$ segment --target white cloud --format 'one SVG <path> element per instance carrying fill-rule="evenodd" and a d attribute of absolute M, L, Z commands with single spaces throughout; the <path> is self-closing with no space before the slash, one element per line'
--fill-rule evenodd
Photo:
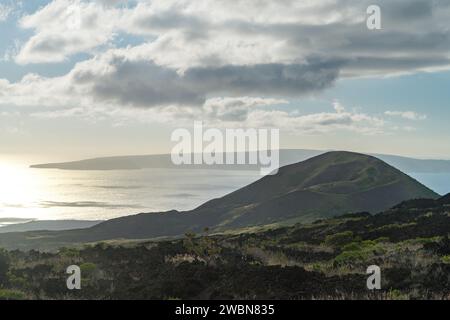
<path fill-rule="evenodd" d="M 289 101 L 277 99 L 269 99 L 250 97 L 244 97 L 232 98 L 228 97 L 224 98 L 213 98 L 206 101 L 203 107 L 203 117 L 216 121 L 233 122 L 243 122 L 247 120 L 250 113 L 256 108 L 268 106 L 281 105 L 288 104 Z"/>
<path fill-rule="evenodd" d="M 337 131 L 343 131 L 356 132 L 368 135 L 383 134 L 385 130 L 385 121 L 380 118 L 362 113 L 348 112 L 343 107 L 336 112 L 326 112 L 302 115 L 285 111 L 275 110 L 257 110 L 250 112 L 247 120 L 251 127 L 270 127 L 279 128 L 301 134 L 314 134 L 327 133 Z"/>
<path fill-rule="evenodd" d="M 395 116 L 410 120 L 426 120 L 427 118 L 427 116 L 426 115 L 417 113 L 413 111 L 386 111 L 385 114 L 389 116 Z"/>
<path fill-rule="evenodd" d="M 298 134 L 315 135 L 339 131 L 354 132 L 366 135 L 378 135 L 387 133 L 391 128 L 387 128 L 386 121 L 382 118 L 359 112 L 353 112 L 347 111 L 340 103 L 341 109 L 337 112 L 327 112 L 304 114 L 299 113 L 298 110 L 290 112 L 280 109 L 272 109 L 273 105 L 280 106 L 286 102 L 267 99 L 242 97 L 243 98 L 224 98 L 208 100 L 203 107 L 202 110 L 194 109 L 184 113 L 179 110 L 168 108 L 159 111 L 166 114 L 166 120 L 171 119 L 177 125 L 181 122 L 185 121 L 187 125 L 192 125 L 193 120 L 203 120 L 206 126 L 222 128 L 276 128 Z M 217 109 L 212 113 L 211 109 Z M 247 104 L 247 108 L 242 107 Z"/>
<path fill-rule="evenodd" d="M 22 17 L 19 23 L 22 28 L 35 30 L 35 34 L 26 42 L 19 53 L 16 57 L 16 62 L 21 64 L 34 63 L 50 63 L 61 62 L 67 59 L 73 54 L 85 52 L 90 52 L 99 46 L 107 43 L 113 39 L 114 31 L 121 16 L 119 10 L 114 8 L 106 7 L 94 2 L 88 2 L 77 0 L 55 0 L 33 14 Z"/>
<path fill-rule="evenodd" d="M 334 101 L 333 103 L 333 107 L 337 113 L 344 113 L 345 111 L 344 105 L 343 107 L 339 101 Z"/>

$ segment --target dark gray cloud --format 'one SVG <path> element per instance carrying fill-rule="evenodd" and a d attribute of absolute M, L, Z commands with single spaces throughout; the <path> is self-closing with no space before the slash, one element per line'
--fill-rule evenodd
<path fill-rule="evenodd" d="M 382 8 L 384 12 L 386 17 L 394 21 L 397 20 L 405 20 L 418 19 L 431 18 L 433 13 L 434 5 L 439 3 L 439 1 L 421 0 L 395 1 L 388 1 L 390 2 L 383 1 L 383 6 Z"/>
<path fill-rule="evenodd" d="M 115 60 L 114 65 L 115 71 L 106 75 L 84 74 L 80 77 L 75 76 L 75 78 L 93 80 L 88 84 L 92 85 L 90 94 L 96 99 L 102 101 L 110 101 L 125 105 L 144 107 L 162 106 L 173 104 L 184 104 L 191 105 L 202 104 L 204 100 L 203 92 L 195 91 L 195 86 L 182 80 L 175 70 L 159 66 L 151 62 L 140 61 L 134 62 L 123 60 L 121 61 Z"/>
<path fill-rule="evenodd" d="M 154 107 L 174 104 L 202 106 L 209 95 L 219 95 L 238 96 L 242 95 L 299 96 L 323 90 L 333 85 L 339 75 L 339 70 L 344 62 L 336 60 L 332 61 L 317 59 L 312 59 L 303 64 L 260 64 L 245 66 L 230 65 L 219 67 L 197 67 L 186 70 L 184 74 L 177 73 L 174 69 L 156 65 L 155 63 L 142 61 L 132 61 L 114 58 L 110 63 L 115 68 L 113 72 L 102 75 L 86 69 L 77 70 L 72 73 L 72 78 L 75 85 L 89 86 L 90 93 L 95 99 L 102 101 L 109 101 L 121 104 L 142 107 Z"/>
<path fill-rule="evenodd" d="M 259 64 L 247 66 L 238 66 L 230 65 L 216 68 L 212 67 L 196 68 L 188 69 L 183 77 L 185 81 L 197 84 L 198 87 L 204 88 L 205 92 L 213 92 L 217 94 L 223 94 L 230 93 L 236 95 L 244 95 L 248 94 L 281 96 L 283 95 L 298 96 L 325 89 L 331 86 L 338 77 L 340 68 L 343 63 L 342 61 L 324 61 L 313 59 L 304 64 Z"/>

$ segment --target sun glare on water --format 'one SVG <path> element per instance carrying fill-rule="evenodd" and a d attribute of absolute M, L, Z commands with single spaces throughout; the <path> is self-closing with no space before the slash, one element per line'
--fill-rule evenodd
<path fill-rule="evenodd" d="M 26 219 L 31 218 L 39 218 L 40 210 L 37 205 L 39 196 L 42 189 L 42 176 L 34 173 L 24 164 L 11 161 L 0 160 L 0 222 L 4 222 L 13 217 Z"/>

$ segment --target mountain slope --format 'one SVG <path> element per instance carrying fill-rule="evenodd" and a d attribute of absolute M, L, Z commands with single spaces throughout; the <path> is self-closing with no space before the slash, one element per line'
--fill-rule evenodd
<path fill-rule="evenodd" d="M 404 200 L 418 198 L 436 198 L 438 195 L 405 174 L 374 157 L 365 155 L 347 152 L 329 152 L 297 164 L 290 165 L 280 169 L 277 175 L 267 176 L 252 184 L 222 198 L 211 201 L 196 209 L 197 213 L 213 211 L 217 214 L 222 215 L 222 226 L 229 226 L 238 227 L 271 223 L 288 219 L 314 220 L 348 212 L 367 211 L 375 213 L 387 209 Z"/>
<path fill-rule="evenodd" d="M 278 223 L 306 222 L 351 212 L 366 211 L 374 213 L 387 209 L 405 200 L 424 198 L 437 199 L 438 195 L 405 174 L 380 160 L 371 156 L 347 152 L 329 152 L 302 162 L 281 168 L 277 175 L 267 176 L 252 184 L 219 199 L 214 199 L 191 211 L 185 212 L 172 211 L 164 213 L 151 213 L 114 219 L 99 224 L 89 229 L 60 232 L 32 232 L 25 235 L 29 239 L 33 239 L 44 246 L 57 243 L 64 244 L 122 238 L 139 239 L 181 235 L 188 231 L 201 231 L 205 226 L 215 231 L 220 231 Z M 13 241 L 21 243 L 22 234 L 9 234 L 8 242 Z M 0 247 L 4 244 L 8 236 L 2 235 L 0 239 Z"/>

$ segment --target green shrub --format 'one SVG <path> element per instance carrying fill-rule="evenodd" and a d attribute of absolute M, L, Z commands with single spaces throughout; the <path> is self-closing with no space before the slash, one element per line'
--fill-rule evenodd
<path fill-rule="evenodd" d="M 74 248 L 61 248 L 59 252 L 61 256 L 62 256 L 70 258 L 75 258 L 80 256 L 80 252 L 78 249 Z"/>
<path fill-rule="evenodd" d="M 22 300 L 26 298 L 26 297 L 25 293 L 21 292 L 22 291 L 4 289 L 0 289 L 0 300 Z"/>
<path fill-rule="evenodd" d="M 441 261 L 445 264 L 450 264 L 450 255 L 445 255 L 447 256 L 443 256 L 441 259 Z"/>
<path fill-rule="evenodd" d="M 326 236 L 324 243 L 327 245 L 338 247 L 349 243 L 355 240 L 355 239 L 354 235 L 352 231 L 346 231 L 344 232 L 338 233 Z"/>
<path fill-rule="evenodd" d="M 416 245 L 424 245 L 436 242 L 439 242 L 442 238 L 438 236 L 434 237 L 426 238 L 421 237 L 412 239 L 405 240 L 398 244 L 400 245 L 405 244 L 407 245 L 409 244 Z"/>
<path fill-rule="evenodd" d="M 409 296 L 406 294 L 401 292 L 400 290 L 395 289 L 390 291 L 389 291 L 388 295 L 388 299 L 395 300 L 409 300 Z"/>
<path fill-rule="evenodd" d="M 356 263 L 362 263 L 366 261 L 372 256 L 377 253 L 381 253 L 385 251 L 377 242 L 370 240 L 355 242 L 350 243 L 342 247 L 343 252 L 337 256 L 334 260 L 335 264 L 342 265 Z"/>
<path fill-rule="evenodd" d="M 97 265 L 93 263 L 84 263 L 80 265 L 80 269 L 83 275 L 84 274 L 88 274 L 88 275 L 93 273 L 97 269 Z"/>
<path fill-rule="evenodd" d="M 390 238 L 388 237 L 381 237 L 374 240 L 377 243 L 388 243 L 390 242 Z"/>
<path fill-rule="evenodd" d="M 358 263 L 365 262 L 368 258 L 368 254 L 363 251 L 359 250 L 357 251 L 345 251 L 338 255 L 334 260 L 335 263 L 339 265 L 345 265 L 354 263 Z"/>
<path fill-rule="evenodd" d="M 17 276 L 10 271 L 10 272 L 8 272 L 9 285 L 20 288 L 26 288 L 28 281 L 23 277 L 21 277 Z"/>

